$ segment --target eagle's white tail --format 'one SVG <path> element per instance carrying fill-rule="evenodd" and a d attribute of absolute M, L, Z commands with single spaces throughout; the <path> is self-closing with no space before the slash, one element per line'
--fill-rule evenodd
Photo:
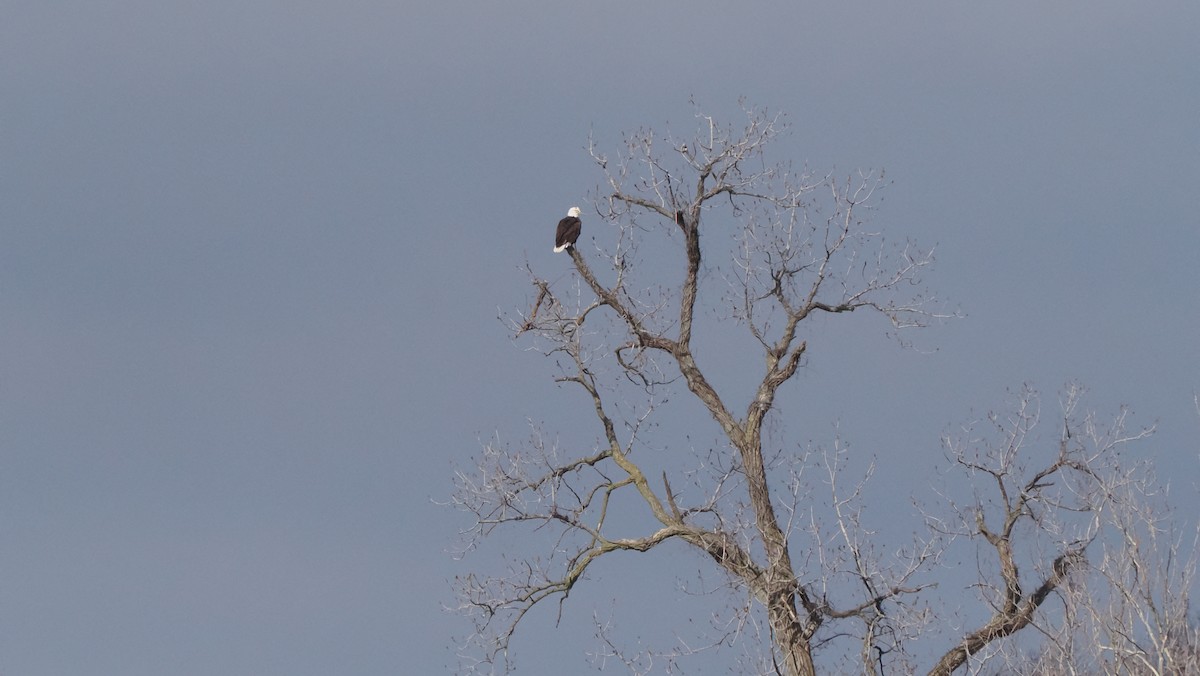
<path fill-rule="evenodd" d="M 553 252 L 558 253 L 558 252 L 562 252 L 566 250 L 566 248 L 570 246 L 569 244 L 565 244 L 561 246 L 557 246 L 553 248 Z"/>

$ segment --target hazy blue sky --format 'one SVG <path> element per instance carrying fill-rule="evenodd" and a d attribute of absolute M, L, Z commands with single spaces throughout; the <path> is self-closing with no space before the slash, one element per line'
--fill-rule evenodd
<path fill-rule="evenodd" d="M 938 249 L 930 284 L 968 316 L 919 336 L 920 352 L 902 350 L 865 323 L 810 339 L 810 367 L 780 399 L 812 424 L 796 440 L 830 439 L 832 426 L 899 485 L 878 484 L 880 504 L 903 504 L 941 457 L 940 432 L 1006 400 L 1006 389 L 1034 382 L 1050 404 L 1065 379 L 1080 379 L 1103 411 L 1124 403 L 1161 431 L 1141 448 L 1176 482 L 1184 513 L 1196 513 L 1200 339 L 1200 6 L 1193 2 L 577 3 L 10 0 L 0 5 L 0 665 L 4 674 L 439 674 L 454 665 L 452 638 L 467 626 L 440 608 L 452 600 L 446 580 L 467 568 L 448 557 L 463 517 L 443 507 L 453 474 L 494 431 L 512 439 L 566 404 L 545 361 L 512 345 L 496 313 L 526 302 L 525 258 L 551 278 L 569 262 L 550 253 L 553 224 L 568 206 L 585 202 L 599 180 L 584 151 L 589 132 L 613 146 L 624 128 L 693 129 L 693 107 L 733 115 L 738 98 L 787 113 L 794 131 L 776 151 L 818 169 L 885 168 L 892 180 L 875 224 Z M 517 645 L 523 674 L 568 674 L 585 664 L 593 597 L 603 613 L 630 607 L 599 592 L 579 601 L 558 631 L 538 617 Z M 657 562 L 699 567 L 695 557 L 676 549 Z"/>

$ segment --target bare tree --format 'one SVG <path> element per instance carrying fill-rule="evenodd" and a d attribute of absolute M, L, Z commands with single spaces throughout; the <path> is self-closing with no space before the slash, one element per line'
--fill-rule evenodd
<path fill-rule="evenodd" d="M 518 339 L 556 361 L 560 382 L 578 389 L 595 421 L 601 443 L 582 451 L 563 447 L 536 424 L 529 443 L 516 447 L 487 443 L 475 471 L 458 473 L 455 502 L 474 516 L 473 541 L 504 527 L 527 525 L 546 538 L 545 546 L 496 576 L 469 575 L 458 580 L 462 609 L 476 620 L 473 642 L 482 667 L 507 666 L 509 642 L 526 613 L 543 602 L 563 603 L 592 567 L 614 552 L 648 552 L 668 542 L 684 542 L 723 571 L 740 602 L 711 645 L 728 645 L 745 636 L 762 636 L 766 650 L 747 656 L 746 671 L 793 675 L 815 674 L 814 653 L 825 653 L 840 672 L 912 672 L 928 654 L 914 651 L 914 641 L 933 618 L 922 593 L 934 584 L 931 570 L 955 539 L 981 538 L 996 554 L 995 575 L 981 569 L 993 618 L 946 651 L 930 673 L 949 673 L 1031 623 L 1047 597 L 1063 585 L 1098 534 L 1094 519 L 1060 524 L 1059 513 L 1094 513 L 1109 496 L 1103 461 L 1130 438 L 1120 436 L 1087 446 L 1065 429 L 1057 460 L 1029 474 L 1017 461 L 1029 412 L 1019 412 L 1006 445 L 974 458 L 974 446 L 947 442 L 953 464 L 978 491 L 972 504 L 950 502 L 949 517 L 929 520 L 934 529 L 903 544 L 879 537 L 861 519 L 865 481 L 845 477 L 846 446 L 797 448 L 769 434 L 777 393 L 805 363 L 807 347 L 801 328 L 816 317 L 868 311 L 885 319 L 890 331 L 920 327 L 943 314 L 920 284 L 933 256 L 908 241 L 894 243 L 866 227 L 882 174 L 818 175 L 770 160 L 767 149 L 785 128 L 781 116 L 747 109 L 745 126 L 728 127 L 700 114 L 696 133 L 683 140 L 643 130 L 625 136 L 621 153 L 610 158 L 590 144 L 591 156 L 604 176 L 595 215 L 614 235 L 591 251 L 569 248 L 574 275 L 554 282 L 529 269 L 534 295 L 527 310 L 509 319 Z M 756 374 L 750 395 L 738 403 L 729 388 L 718 388 L 703 355 L 705 335 L 741 326 Z M 700 404 L 715 423 L 716 444 L 701 450 L 654 434 L 655 421 L 679 393 Z M 625 652 L 597 622 L 604 653 L 638 674 L 650 670 L 653 658 Z M 1016 559 L 1025 553 L 1040 566 L 1032 591 L 1025 592 Z M 1016 551 L 1026 521 L 1051 538 L 1020 554 Z M 674 664 L 696 646 L 659 653 L 659 664 Z M 630 505 L 640 505 L 646 518 L 617 518 Z M 652 451 L 664 445 L 677 450 L 666 463 Z M 985 501 L 981 478 L 998 496 Z"/>

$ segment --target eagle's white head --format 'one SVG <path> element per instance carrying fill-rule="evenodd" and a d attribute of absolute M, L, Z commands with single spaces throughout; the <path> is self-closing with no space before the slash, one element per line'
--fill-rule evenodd
<path fill-rule="evenodd" d="M 577 218 L 581 216 L 581 211 L 579 207 L 572 207 L 567 211 L 567 216 Z"/>

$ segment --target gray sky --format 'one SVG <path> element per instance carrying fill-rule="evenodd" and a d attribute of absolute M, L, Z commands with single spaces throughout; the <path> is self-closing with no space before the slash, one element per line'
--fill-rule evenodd
<path fill-rule="evenodd" d="M 1006 391 L 1031 381 L 1050 404 L 1066 379 L 1082 380 L 1102 411 L 1124 403 L 1161 431 L 1142 447 L 1176 483 L 1182 513 L 1194 515 L 1200 426 L 1191 398 L 1200 385 L 1200 214 L 1195 205 L 1200 176 L 1200 6 L 1190 2 L 820 3 L 601 3 L 191 2 L 11 1 L 0 6 L 0 496 L 0 671 L 10 674 L 437 674 L 454 665 L 452 637 L 468 627 L 440 609 L 452 600 L 447 579 L 468 568 L 447 556 L 463 517 L 444 507 L 454 466 L 466 466 L 483 437 L 521 437 L 526 423 L 570 408 L 547 363 L 513 345 L 495 315 L 528 299 L 524 259 L 553 279 L 569 262 L 550 253 L 553 225 L 567 206 L 585 202 L 600 179 L 583 150 L 589 133 L 614 146 L 624 128 L 694 129 L 694 100 L 714 115 L 733 115 L 738 98 L 787 113 L 794 131 L 775 152 L 819 169 L 885 168 L 893 182 L 874 222 L 891 234 L 938 247 L 931 285 L 968 315 L 917 337 L 920 352 L 900 349 L 867 321 L 810 338 L 810 367 L 779 401 L 804 414 L 795 441 L 829 440 L 833 427 L 899 485 L 876 481 L 878 505 L 902 504 L 940 459 L 939 433 L 1005 401 Z M 592 607 L 618 614 L 632 602 L 583 591 L 559 630 L 543 615 L 517 644 L 523 673 L 568 674 L 584 665 Z M 626 573 L 670 588 L 671 574 L 618 562 L 595 581 Z M 655 555 L 659 567 L 700 567 L 695 556 L 678 549 Z M 486 569 L 490 553 L 468 563 Z"/>

